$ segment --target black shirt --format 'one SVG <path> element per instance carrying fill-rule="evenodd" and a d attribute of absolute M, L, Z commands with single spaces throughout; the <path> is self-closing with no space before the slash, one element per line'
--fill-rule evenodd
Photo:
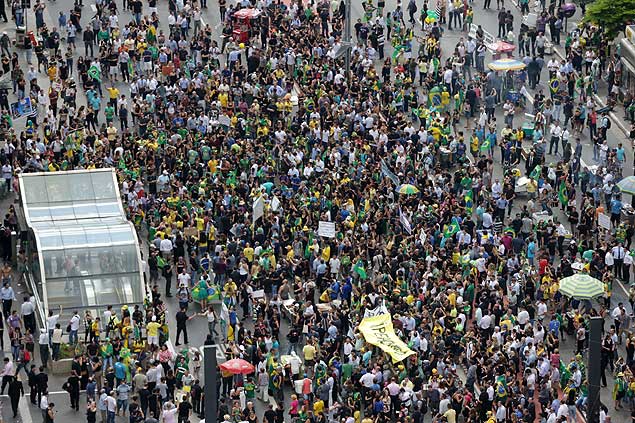
<path fill-rule="evenodd" d="M 179 404 L 178 410 L 178 414 L 180 418 L 187 418 L 189 415 L 191 408 L 192 410 L 192 406 L 188 401 L 184 401 Z"/>
<path fill-rule="evenodd" d="M 187 312 L 180 311 L 176 313 L 176 319 L 177 327 L 185 327 L 186 323 L 189 318 L 186 313 Z"/>

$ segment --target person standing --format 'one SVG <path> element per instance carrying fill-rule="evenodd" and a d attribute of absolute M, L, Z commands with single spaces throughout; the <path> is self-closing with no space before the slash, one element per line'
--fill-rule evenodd
<path fill-rule="evenodd" d="M 180 311 L 176 315 L 176 321 L 177 327 L 175 347 L 180 345 L 179 340 L 182 332 L 184 336 L 184 344 L 188 344 L 187 322 L 193 317 L 186 314 L 187 309 L 185 307 L 181 307 Z"/>
<path fill-rule="evenodd" d="M 79 412 L 80 381 L 79 376 L 74 369 L 71 374 L 67 380 L 64 388 L 69 394 L 70 398 L 71 408 Z"/>
<path fill-rule="evenodd" d="M 52 344 L 52 360 L 56 362 L 59 358 L 60 347 L 62 340 L 63 332 L 59 323 L 56 323 L 55 328 L 53 331 L 52 340 L 51 338 Z"/>
<path fill-rule="evenodd" d="M 78 332 L 81 320 L 81 319 L 78 312 L 74 310 L 73 316 L 70 321 L 69 323 L 70 327 L 69 338 L 69 344 L 73 345 L 77 344 L 78 340 Z"/>
<path fill-rule="evenodd" d="M 24 296 L 23 299 L 24 300 L 21 306 L 22 319 L 24 323 L 25 329 L 30 329 L 31 333 L 35 333 L 36 327 L 35 317 L 34 310 L 35 312 L 35 307 L 31 300 L 30 296 Z"/>
<path fill-rule="evenodd" d="M 48 374 L 44 372 L 44 367 L 40 367 L 37 376 L 37 386 L 38 404 L 40 404 L 43 397 L 48 395 Z M 47 404 L 48 407 L 48 401 Z"/>
<path fill-rule="evenodd" d="M 50 355 L 49 344 L 49 335 L 45 328 L 40 329 L 40 334 L 38 342 L 41 362 L 43 367 L 46 368 L 49 360 Z"/>
<path fill-rule="evenodd" d="M 22 382 L 19 377 L 14 377 L 9 386 L 8 394 L 10 398 L 12 411 L 13 413 L 14 420 L 17 416 L 18 407 L 20 398 L 24 395 L 24 391 Z"/>
<path fill-rule="evenodd" d="M 2 300 L 2 311 L 5 319 L 7 319 L 11 312 L 12 304 L 15 299 L 15 294 L 13 288 L 6 281 L 0 289 L 0 297 Z"/>
<path fill-rule="evenodd" d="M 37 406 L 39 404 L 36 402 L 38 390 L 37 379 L 37 368 L 35 365 L 31 365 L 30 370 L 28 373 L 28 383 L 30 390 L 30 403 Z"/>

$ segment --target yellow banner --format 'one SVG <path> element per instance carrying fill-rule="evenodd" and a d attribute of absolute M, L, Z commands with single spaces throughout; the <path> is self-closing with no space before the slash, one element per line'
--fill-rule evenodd
<path fill-rule="evenodd" d="M 364 318 L 359 325 L 359 329 L 367 342 L 380 348 L 391 356 L 394 362 L 398 362 L 403 360 L 414 353 L 396 334 L 393 327 L 391 314 L 382 314 L 380 315 Z"/>

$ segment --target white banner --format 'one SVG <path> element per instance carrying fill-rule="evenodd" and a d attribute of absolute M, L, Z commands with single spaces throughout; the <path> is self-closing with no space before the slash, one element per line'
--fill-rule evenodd
<path fill-rule="evenodd" d="M 275 212 L 279 209 L 280 205 L 280 202 L 278 198 L 274 195 L 270 203 L 271 209 Z"/>
<path fill-rule="evenodd" d="M 381 301 L 383 303 L 374 309 L 366 309 L 364 313 L 364 318 L 366 318 L 380 315 L 389 313 L 385 305 L 385 302 Z"/>
<path fill-rule="evenodd" d="M 263 197 L 261 196 L 254 201 L 253 206 L 253 223 L 255 223 L 258 219 L 264 215 L 264 207 L 265 203 Z"/>
<path fill-rule="evenodd" d="M 334 238 L 336 235 L 335 224 L 334 222 L 320 221 L 319 223 L 318 230 L 317 232 L 319 236 L 321 236 L 329 238 Z"/>
<path fill-rule="evenodd" d="M 611 226 L 610 218 L 607 214 L 601 213 L 598 216 L 598 225 L 603 228 L 610 230 Z"/>

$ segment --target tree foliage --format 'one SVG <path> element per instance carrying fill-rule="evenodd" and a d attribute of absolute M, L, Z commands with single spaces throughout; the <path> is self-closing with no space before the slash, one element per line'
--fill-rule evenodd
<path fill-rule="evenodd" d="M 627 24 L 635 19 L 635 0 L 597 0 L 587 5 L 584 20 L 586 22 L 597 24 L 602 27 L 605 33 L 609 39 L 613 39 L 619 35 L 624 29 Z"/>

